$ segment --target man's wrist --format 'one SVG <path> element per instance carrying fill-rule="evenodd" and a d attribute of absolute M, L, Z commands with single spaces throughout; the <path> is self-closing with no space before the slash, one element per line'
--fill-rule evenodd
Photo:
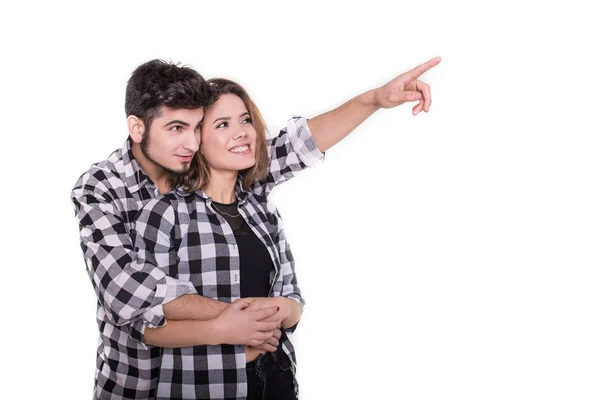
<path fill-rule="evenodd" d="M 230 303 L 222 302 L 219 301 L 218 306 L 219 309 L 218 314 L 219 315 L 223 312 L 231 305 Z"/>

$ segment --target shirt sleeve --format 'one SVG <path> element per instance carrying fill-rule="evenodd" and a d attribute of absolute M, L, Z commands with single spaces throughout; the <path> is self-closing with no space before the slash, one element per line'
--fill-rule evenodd
<path fill-rule="evenodd" d="M 308 126 L 306 119 L 301 117 L 294 117 L 288 121 L 287 127 L 281 130 L 277 136 L 267 141 L 268 150 L 270 159 L 269 170 L 267 178 L 259 182 L 255 182 L 250 189 L 255 194 L 266 197 L 274 187 L 294 177 L 301 171 L 309 167 L 315 166 L 324 159 L 324 154 L 319 149 L 316 144 Z"/>
<path fill-rule="evenodd" d="M 302 296 L 299 288 L 295 271 L 294 260 L 289 244 L 285 236 L 281 217 L 275 206 L 268 202 L 267 205 L 269 211 L 276 219 L 277 231 L 274 240 L 279 253 L 280 265 L 280 271 L 276 282 L 275 293 L 280 292 L 281 296 L 297 301 L 303 312 L 305 301 Z M 288 333 L 294 333 L 298 323 L 293 326 L 284 330 Z"/>
<path fill-rule="evenodd" d="M 97 174 L 86 173 L 72 191 L 71 196 L 80 230 L 81 245 L 89 274 L 100 305 L 107 311 L 107 315 L 115 325 L 122 326 L 127 325 L 136 320 L 141 320 L 143 325 L 158 327 L 164 325 L 165 321 L 162 306 L 180 296 L 195 291 L 190 282 L 182 282 L 168 276 L 153 264 L 141 260 L 137 260 L 131 238 L 116 201 L 110 196 L 114 191 L 109 190 L 104 183 L 96 178 Z"/>

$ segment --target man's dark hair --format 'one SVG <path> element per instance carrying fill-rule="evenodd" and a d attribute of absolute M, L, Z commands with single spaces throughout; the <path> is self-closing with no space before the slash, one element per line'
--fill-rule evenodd
<path fill-rule="evenodd" d="M 193 109 L 204 107 L 209 100 L 207 85 L 205 80 L 198 72 L 191 68 L 162 60 L 156 59 L 145 63 L 136 68 L 128 82 L 126 88 L 125 111 L 127 116 L 134 115 L 143 121 L 147 132 L 152 122 L 158 115 L 161 105 L 174 109 Z"/>

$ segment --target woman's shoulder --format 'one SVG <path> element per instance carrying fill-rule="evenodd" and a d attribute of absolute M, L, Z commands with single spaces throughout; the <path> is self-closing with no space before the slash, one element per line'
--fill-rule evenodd
<path fill-rule="evenodd" d="M 261 214 L 265 216 L 269 224 L 276 226 L 278 222 L 279 213 L 273 201 L 263 196 L 250 193 L 248 197 L 248 202 L 251 208 L 252 208 L 251 212 L 254 214 Z"/>

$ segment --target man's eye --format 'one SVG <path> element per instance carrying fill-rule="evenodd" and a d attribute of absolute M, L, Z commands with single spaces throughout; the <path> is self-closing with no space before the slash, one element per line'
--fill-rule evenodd
<path fill-rule="evenodd" d="M 181 126 L 176 125 L 171 127 L 171 131 L 177 132 L 181 132 L 183 129 L 183 127 Z"/>

